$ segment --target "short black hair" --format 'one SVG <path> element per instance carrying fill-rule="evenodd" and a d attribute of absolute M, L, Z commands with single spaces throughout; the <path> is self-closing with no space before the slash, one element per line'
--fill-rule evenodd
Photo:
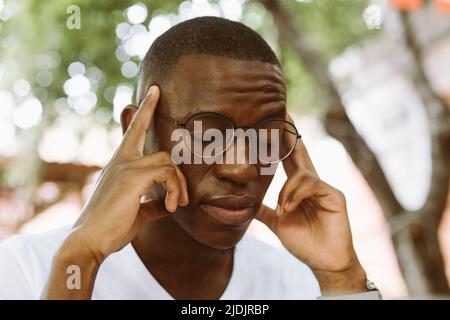
<path fill-rule="evenodd" d="M 147 87 L 152 84 L 162 85 L 166 80 L 172 68 L 176 65 L 180 58 L 186 55 L 205 54 L 232 58 L 237 60 L 252 61 L 258 61 L 277 65 L 281 68 L 280 62 L 274 52 L 262 37 L 255 31 L 241 23 L 217 17 L 209 16 L 205 16 L 192 19 L 179 23 L 168 30 L 156 39 L 147 52 L 142 65 L 141 84 Z"/>

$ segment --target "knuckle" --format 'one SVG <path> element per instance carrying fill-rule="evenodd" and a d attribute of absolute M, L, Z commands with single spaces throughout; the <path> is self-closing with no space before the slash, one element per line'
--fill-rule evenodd
<path fill-rule="evenodd" d="M 169 153 L 166 151 L 160 151 L 159 153 L 162 159 L 166 160 L 171 161 L 171 157 Z"/>
<path fill-rule="evenodd" d="M 346 198 L 344 193 L 340 190 L 333 187 L 331 187 L 332 193 L 333 193 L 336 200 L 341 204 L 345 205 L 346 201 Z"/>
<path fill-rule="evenodd" d="M 162 164 L 172 163 L 171 158 L 168 152 L 164 151 L 159 151 L 155 153 L 149 156 L 154 160 L 152 161 L 156 161 Z"/>
<path fill-rule="evenodd" d="M 303 173 L 301 174 L 303 179 L 308 180 L 317 180 L 317 178 L 310 170 L 306 169 L 301 171 Z"/>
<path fill-rule="evenodd" d="M 345 202 L 345 195 L 341 190 L 335 189 L 336 195 L 339 199 Z"/>
<path fill-rule="evenodd" d="M 295 180 L 299 181 L 303 181 L 307 179 L 309 179 L 310 176 L 308 171 L 306 170 L 300 170 L 296 172 L 295 176 Z"/>
<path fill-rule="evenodd" d="M 165 165 L 162 166 L 162 167 L 166 175 L 171 176 L 176 175 L 176 171 L 173 165 L 167 164 Z"/>
<path fill-rule="evenodd" d="M 164 151 L 162 156 L 163 156 L 164 161 L 167 163 L 172 164 L 170 165 L 175 165 L 170 154 L 168 152 Z"/>
<path fill-rule="evenodd" d="M 316 188 L 318 188 L 322 183 L 323 182 L 319 179 L 314 177 L 311 177 L 311 179 L 309 181 L 312 186 Z"/>

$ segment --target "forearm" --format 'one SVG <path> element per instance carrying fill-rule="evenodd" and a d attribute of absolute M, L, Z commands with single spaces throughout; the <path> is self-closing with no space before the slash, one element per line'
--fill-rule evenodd
<path fill-rule="evenodd" d="M 41 299 L 60 299 L 64 300 L 75 299 L 91 299 L 96 276 L 101 263 L 95 256 L 91 254 L 89 250 L 82 242 L 78 241 L 71 234 L 54 256 L 51 272 L 46 286 L 42 294 Z"/>

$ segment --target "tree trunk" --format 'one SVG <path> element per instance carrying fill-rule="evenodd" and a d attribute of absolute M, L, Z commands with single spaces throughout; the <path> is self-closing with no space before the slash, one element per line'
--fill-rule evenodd
<path fill-rule="evenodd" d="M 323 123 L 328 134 L 341 142 L 373 191 L 380 204 L 391 229 L 393 243 L 402 272 L 411 295 L 423 295 L 433 293 L 448 293 L 449 291 L 438 242 L 436 229 L 443 211 L 448 188 L 448 169 L 442 168 L 442 140 L 436 143 L 436 138 L 433 133 L 433 165 L 432 188 L 423 209 L 413 213 L 405 211 L 396 198 L 376 157 L 365 141 L 356 130 L 348 116 L 340 96 L 328 73 L 327 63 L 323 59 L 321 54 L 311 43 L 301 28 L 297 26 L 294 19 L 288 11 L 282 7 L 277 0 L 259 0 L 272 15 L 279 32 L 279 36 L 289 43 L 302 61 L 307 71 L 311 73 L 328 107 Z M 424 103 L 431 101 L 424 99 Z M 434 165 L 437 160 L 438 166 Z M 447 180 L 444 185 L 443 179 Z M 434 127 L 431 120 L 431 127 Z"/>
<path fill-rule="evenodd" d="M 445 101 L 435 93 L 426 75 L 422 55 L 414 31 L 414 27 L 407 12 L 400 12 L 400 18 L 402 23 L 405 43 L 416 67 L 413 71 L 412 81 L 422 100 L 427 114 L 431 137 L 432 176 L 430 189 L 424 205 L 416 214 L 417 220 L 410 226 L 417 253 L 421 259 L 428 263 L 423 272 L 430 278 L 434 280 L 430 282 L 432 292 L 443 293 L 449 292 L 448 282 L 445 273 L 444 263 L 441 254 L 438 238 L 438 227 L 445 209 L 449 186 L 450 167 L 449 150 L 450 143 L 449 134 L 448 110 Z"/>

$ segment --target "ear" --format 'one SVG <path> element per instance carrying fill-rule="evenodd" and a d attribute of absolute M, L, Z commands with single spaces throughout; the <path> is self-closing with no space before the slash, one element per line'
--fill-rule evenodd
<path fill-rule="evenodd" d="M 137 112 L 138 108 L 137 106 L 133 105 L 129 104 L 131 105 L 128 105 L 123 109 L 121 113 L 120 118 L 122 129 L 123 135 L 126 132 L 129 126 L 130 125 L 134 115 Z"/>

